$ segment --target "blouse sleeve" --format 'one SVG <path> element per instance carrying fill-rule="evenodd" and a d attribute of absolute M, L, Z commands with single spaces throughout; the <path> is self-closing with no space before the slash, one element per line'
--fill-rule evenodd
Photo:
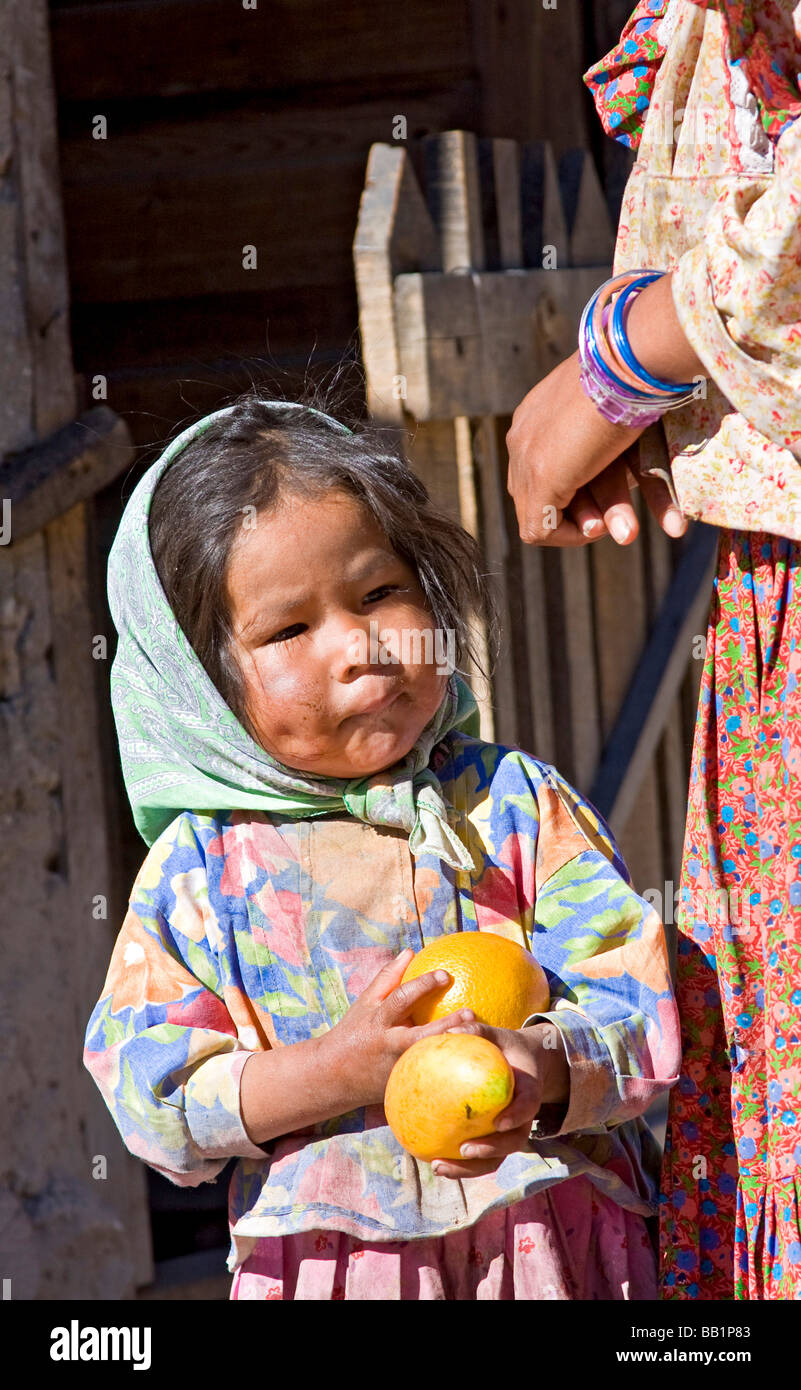
<path fill-rule="evenodd" d="M 539 1133 L 551 1137 L 601 1125 L 613 1126 L 640 1115 L 678 1078 L 681 1057 L 678 1015 L 673 994 L 663 922 L 654 907 L 634 891 L 607 824 L 557 773 L 539 799 L 541 811 L 537 860 L 543 876 L 536 892 L 533 950 L 549 976 L 552 990 L 551 1010 L 531 1016 L 525 1023 L 549 1022 L 560 1032 L 570 1070 L 569 1099 L 554 1128 L 540 1122 Z"/>
<path fill-rule="evenodd" d="M 672 288 L 677 314 L 686 337 L 713 380 L 737 411 L 765 436 L 801 458 L 801 425 L 797 401 L 801 388 L 801 118 L 789 125 L 775 146 L 775 172 L 764 192 L 750 182 L 726 188 L 708 215 L 702 239 L 681 257 L 673 276 Z"/>
<path fill-rule="evenodd" d="M 265 1150 L 252 1143 L 241 1119 L 239 1093 L 241 1073 L 252 1051 L 243 1046 L 225 1002 L 217 955 L 208 937 L 209 917 L 205 862 L 194 837 L 181 831 L 181 817 L 153 845 L 134 886 L 127 914 L 114 948 L 102 993 L 86 1028 L 84 1063 L 100 1090 L 127 1149 L 178 1185 L 191 1186 L 215 1179 L 232 1156 L 265 1159 Z"/>

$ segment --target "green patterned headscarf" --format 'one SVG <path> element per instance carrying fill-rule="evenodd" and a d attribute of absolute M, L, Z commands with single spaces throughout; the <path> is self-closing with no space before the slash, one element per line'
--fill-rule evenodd
<path fill-rule="evenodd" d="M 455 673 L 451 674 L 441 706 L 404 759 L 389 769 L 353 780 L 312 776 L 279 763 L 254 741 L 220 695 L 176 620 L 162 588 L 150 549 L 148 523 L 152 495 L 165 469 L 187 445 L 234 408 L 229 407 L 202 418 L 175 438 L 138 483 L 124 511 L 108 560 L 108 603 L 120 639 L 111 672 L 111 696 L 125 784 L 137 828 L 149 847 L 181 811 L 252 809 L 287 817 L 311 817 L 344 810 L 363 821 L 407 830 L 412 854 L 435 853 L 454 868 L 473 869 L 472 858 L 447 821 L 450 808 L 428 763 L 433 746 L 453 727 L 479 737 L 478 707 L 468 685 Z M 341 423 L 323 415 L 335 429 L 350 433 Z M 262 402 L 285 410 L 294 402 Z"/>

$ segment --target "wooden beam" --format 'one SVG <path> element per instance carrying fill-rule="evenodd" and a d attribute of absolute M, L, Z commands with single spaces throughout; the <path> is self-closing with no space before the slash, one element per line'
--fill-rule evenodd
<path fill-rule="evenodd" d="M 396 276 L 394 288 L 395 327 L 400 371 L 406 379 L 406 409 L 419 420 L 446 419 L 460 415 L 511 415 L 532 385 L 550 369 L 552 339 L 564 344 L 574 338 L 582 308 L 593 291 L 608 274 L 604 265 L 557 270 L 521 269 L 452 274 L 414 272 Z"/>
<path fill-rule="evenodd" d="M 608 820 L 615 834 L 626 822 L 641 780 L 646 770 L 685 672 L 690 655 L 692 634 L 704 628 L 709 602 L 709 592 L 717 549 L 717 528 L 696 522 L 672 581 L 655 626 L 639 661 L 616 723 L 606 746 L 589 798 Z"/>
<path fill-rule="evenodd" d="M 393 314 L 393 280 L 400 270 L 435 268 L 441 264 L 437 236 L 404 147 L 378 144 L 371 147 L 352 251 L 359 303 L 359 323 L 366 378 L 368 409 L 374 418 L 400 426 L 403 421 L 403 393 L 399 388 L 401 371 Z"/>
<path fill-rule="evenodd" d="M 0 497 L 11 501 L 11 543 L 27 538 L 93 495 L 109 483 L 134 461 L 135 454 L 125 422 L 106 406 L 98 406 L 57 430 L 46 439 L 18 453 L 6 455 L 0 462 Z"/>

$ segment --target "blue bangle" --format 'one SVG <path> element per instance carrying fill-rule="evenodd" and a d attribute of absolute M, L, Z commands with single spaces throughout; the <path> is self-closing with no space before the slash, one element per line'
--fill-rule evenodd
<path fill-rule="evenodd" d="M 592 325 L 594 303 L 601 289 L 594 293 L 585 309 L 584 329 L 586 345 L 591 362 L 604 375 L 610 378 L 615 385 L 625 396 L 633 401 L 651 402 L 655 399 L 647 393 L 638 393 L 631 385 L 620 378 L 604 360 L 598 349 Z"/>
<path fill-rule="evenodd" d="M 662 276 L 665 272 L 650 272 L 626 287 L 617 297 L 610 318 L 610 329 L 614 344 L 620 356 L 633 373 L 650 386 L 668 395 L 684 395 L 696 385 L 694 381 L 687 383 L 672 383 L 655 377 L 648 373 L 632 352 L 625 329 L 623 318 L 623 310 L 630 296 Z"/>

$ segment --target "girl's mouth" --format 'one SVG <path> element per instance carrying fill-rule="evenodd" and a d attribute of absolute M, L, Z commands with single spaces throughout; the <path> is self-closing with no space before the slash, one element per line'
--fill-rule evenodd
<path fill-rule="evenodd" d="M 397 700 L 402 692 L 398 689 L 394 689 L 367 703 L 361 708 L 348 717 L 351 718 L 357 718 L 368 717 L 384 711 Z"/>

